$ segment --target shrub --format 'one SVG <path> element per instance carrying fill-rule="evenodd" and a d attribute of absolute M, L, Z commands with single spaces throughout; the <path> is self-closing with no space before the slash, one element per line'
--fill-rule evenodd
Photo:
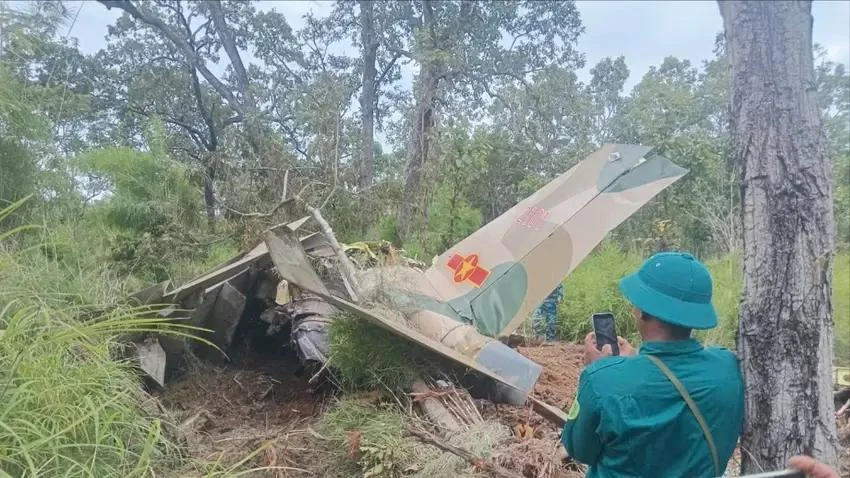
<path fill-rule="evenodd" d="M 347 314 L 338 314 L 332 324 L 329 332 L 330 352 L 329 365 L 338 372 L 343 386 L 353 389 L 376 389 L 387 388 L 391 390 L 408 389 L 413 381 L 424 376 L 425 372 L 434 369 L 432 365 L 436 359 L 434 355 L 379 327 Z"/>
<path fill-rule="evenodd" d="M 611 311 L 615 316 L 618 334 L 632 340 L 637 338 L 637 332 L 632 318 L 631 307 L 623 297 L 617 285 L 620 278 L 636 269 L 644 259 L 635 253 L 626 253 L 611 243 L 606 242 L 584 260 L 567 278 L 564 283 L 564 299 L 559 306 L 559 333 L 563 340 L 579 341 L 591 330 L 591 317 L 594 312 Z"/>
<path fill-rule="evenodd" d="M 175 449 L 162 432 L 162 422 L 141 412 L 141 380 L 129 363 L 117 358 L 118 336 L 125 333 L 192 331 L 183 326 L 162 324 L 165 319 L 145 319 L 143 310 L 85 305 L 88 297 L 104 294 L 103 289 L 88 294 L 81 292 L 84 286 L 92 290 L 103 288 L 100 280 L 85 283 L 63 264 L 54 263 L 39 252 L 8 251 L 0 243 L 0 469 L 3 476 L 60 476 L 83 477 L 152 475 L 157 468 L 176 458 Z M 0 220 L 11 211 L 0 211 Z"/>

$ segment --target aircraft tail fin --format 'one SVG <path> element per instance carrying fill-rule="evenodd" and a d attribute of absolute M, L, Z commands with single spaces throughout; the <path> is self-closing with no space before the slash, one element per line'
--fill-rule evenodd
<path fill-rule="evenodd" d="M 540 303 L 602 240 L 607 234 L 660 192 L 686 174 L 687 170 L 659 155 L 651 154 L 652 147 L 636 145 L 610 144 L 604 146 L 524 200 L 442 254 L 426 272 L 426 276 L 436 292 L 438 299 L 450 305 L 461 317 L 471 321 L 482 334 L 494 337 L 507 335 L 516 329 Z"/>

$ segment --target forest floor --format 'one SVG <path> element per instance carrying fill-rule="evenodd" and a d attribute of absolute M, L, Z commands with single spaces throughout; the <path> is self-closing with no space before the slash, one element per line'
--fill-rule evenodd
<path fill-rule="evenodd" d="M 215 365 L 200 362 L 157 396 L 172 420 L 178 424 L 190 465 L 175 471 L 174 476 L 215 476 L 260 467 L 268 469 L 247 475 L 276 477 L 321 476 L 328 465 L 322 450 L 322 437 L 313 430 L 321 416 L 334 402 L 332 395 L 311 391 L 305 377 L 297 376 L 298 362 L 294 356 L 242 356 L 229 364 Z M 542 465 L 553 461 L 546 456 L 564 456 L 555 427 L 528 408 L 480 401 L 482 418 L 500 422 L 512 430 L 515 435 L 492 450 L 499 464 L 526 477 L 573 478 L 583 476 L 576 464 L 557 460 L 555 470 Z M 544 367 L 534 393 L 548 403 L 563 410 L 573 401 L 583 364 L 582 347 L 568 342 L 517 347 L 519 352 Z M 842 476 L 850 476 L 850 441 L 842 444 Z M 729 464 L 727 476 L 737 476 L 741 456 L 737 451 Z"/>

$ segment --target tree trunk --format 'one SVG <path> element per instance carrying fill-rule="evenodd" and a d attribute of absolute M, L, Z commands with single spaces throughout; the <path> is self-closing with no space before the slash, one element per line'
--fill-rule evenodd
<path fill-rule="evenodd" d="M 438 47 L 434 32 L 434 15 L 430 1 L 423 1 L 423 29 L 430 30 L 428 50 L 424 59 L 420 61 L 419 83 L 409 140 L 409 158 L 405 172 L 405 197 L 401 204 L 397 219 L 397 230 L 399 238 L 402 242 L 408 240 L 415 221 L 421 214 L 423 209 L 419 207 L 427 199 L 422 196 L 422 185 L 425 166 L 429 158 L 431 134 L 435 124 L 434 107 L 440 75 L 438 62 L 426 57 Z"/>
<path fill-rule="evenodd" d="M 734 158 L 741 167 L 741 191 L 744 250 L 744 287 L 740 312 L 738 350 L 746 385 L 746 424 L 742 439 L 742 473 L 782 469 L 793 454 L 809 454 L 834 467 L 837 461 L 836 434 L 831 385 L 833 350 L 833 327 L 831 293 L 831 276 L 834 235 L 830 168 L 826 155 L 826 141 L 814 86 L 811 1 L 722 1 L 718 3 L 723 18 L 732 75 L 731 123 Z"/>
<path fill-rule="evenodd" d="M 398 233 L 403 242 L 409 238 L 414 223 L 422 212 L 421 204 L 426 200 L 422 196 L 422 183 L 426 165 L 429 158 L 431 136 L 434 125 L 434 112 L 433 105 L 437 84 L 436 77 L 428 66 L 424 66 L 420 74 L 421 92 L 417 100 L 410 132 L 409 149 L 409 159 L 405 171 L 405 197 L 399 210 L 398 223 Z"/>
<path fill-rule="evenodd" d="M 205 167 L 204 182 L 204 199 L 208 223 L 209 231 L 214 233 L 215 229 L 216 209 L 215 211 L 216 204 L 214 186 L 215 169 L 211 166 Z"/>
<path fill-rule="evenodd" d="M 372 1 L 359 1 L 360 8 L 362 53 L 364 62 L 360 100 L 361 114 L 361 147 L 359 181 L 360 187 L 365 189 L 372 185 L 374 178 L 374 126 L 376 98 L 376 79 L 377 75 L 376 62 L 377 52 L 379 45 L 374 28 L 374 6 Z"/>

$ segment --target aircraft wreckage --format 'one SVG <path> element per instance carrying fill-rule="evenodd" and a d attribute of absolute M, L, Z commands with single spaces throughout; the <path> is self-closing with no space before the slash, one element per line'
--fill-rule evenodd
<path fill-rule="evenodd" d="M 160 314 L 175 318 L 188 311 L 191 324 L 211 330 L 206 338 L 226 353 L 239 329 L 262 327 L 270 337 L 288 328 L 289 342 L 306 368 L 317 371 L 328 360 L 327 332 L 335 311 L 345 311 L 383 328 L 486 378 L 499 392 L 499 400 L 518 405 L 529 403 L 545 417 L 559 423 L 564 414 L 530 396 L 542 368 L 501 341 L 519 327 L 551 290 L 579 265 L 607 234 L 664 189 L 685 175 L 688 171 L 642 145 L 607 144 L 515 206 L 434 259 L 429 267 L 409 263 L 347 272 L 339 263 L 340 246 L 321 232 L 298 233 L 311 218 L 307 217 L 266 231 L 263 243 L 203 276 L 171 290 L 166 282 L 134 294 L 133 299 L 144 304 L 173 304 Z M 184 342 L 162 336 L 149 338 L 136 344 L 140 368 L 162 386 L 181 358 Z M 382 308 L 370 307 L 379 295 Z"/>

